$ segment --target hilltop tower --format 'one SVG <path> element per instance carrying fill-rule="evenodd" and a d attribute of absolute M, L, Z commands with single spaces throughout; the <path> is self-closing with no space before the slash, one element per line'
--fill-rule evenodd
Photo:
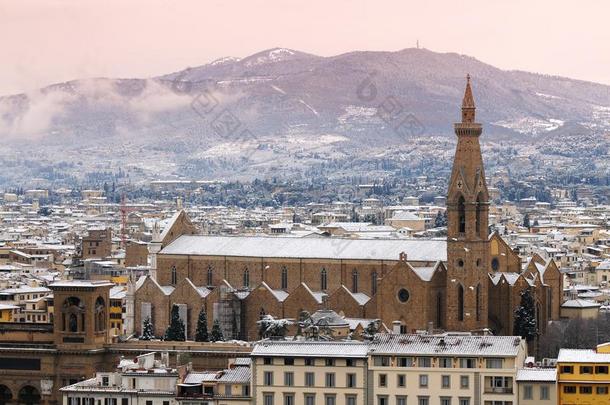
<path fill-rule="evenodd" d="M 482 130 L 481 124 L 475 122 L 475 104 L 468 74 L 462 105 L 462 121 L 453 125 L 458 139 L 447 196 L 448 229 L 447 244 L 447 303 L 446 326 L 447 330 L 466 331 L 488 327 L 488 282 L 489 252 L 488 229 L 489 196 L 484 173 L 484 168 L 479 141 Z"/>

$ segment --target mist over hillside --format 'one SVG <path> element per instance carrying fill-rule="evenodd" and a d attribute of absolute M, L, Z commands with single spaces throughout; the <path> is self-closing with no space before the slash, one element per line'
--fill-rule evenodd
<path fill-rule="evenodd" d="M 359 156 L 383 156 L 391 148 L 422 146 L 422 139 L 441 137 L 453 142 L 452 123 L 457 121 L 467 72 L 472 76 L 478 121 L 484 124 L 484 142 L 488 140 L 543 143 L 548 139 L 565 139 L 566 144 L 580 144 L 580 139 L 610 132 L 610 86 L 559 77 L 499 69 L 468 56 L 412 48 L 394 52 L 353 52 L 331 57 L 322 57 L 284 48 L 274 48 L 243 58 L 229 57 L 157 77 L 137 79 L 90 78 L 51 85 L 31 93 L 0 97 L 0 138 L 7 140 L 5 148 L 29 152 L 24 161 L 40 154 L 39 162 L 92 165 L 91 170 L 106 170 L 100 162 L 112 161 L 108 169 L 132 165 L 143 177 L 190 176 L 203 177 L 259 175 L 261 165 L 273 163 L 280 174 L 303 170 L 313 163 Z M 16 168 L 32 165 L 22 163 L 10 149 L 5 152 L 7 161 Z"/>

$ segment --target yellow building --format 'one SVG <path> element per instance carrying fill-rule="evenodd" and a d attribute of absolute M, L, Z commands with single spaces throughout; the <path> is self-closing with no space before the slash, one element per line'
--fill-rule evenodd
<path fill-rule="evenodd" d="M 558 374 L 558 391 L 559 405 L 610 405 L 610 343 L 598 345 L 597 350 L 567 349 L 561 349 L 557 360 Z"/>
<path fill-rule="evenodd" d="M 20 307 L 10 304 L 0 304 L 0 322 L 2 323 L 13 322 L 13 314 L 19 312 Z"/>
<path fill-rule="evenodd" d="M 110 332 L 111 336 L 117 336 L 125 334 L 123 318 L 124 318 L 127 291 L 126 287 L 120 286 L 113 286 L 110 291 L 110 305 L 109 309 L 110 327 Z"/>

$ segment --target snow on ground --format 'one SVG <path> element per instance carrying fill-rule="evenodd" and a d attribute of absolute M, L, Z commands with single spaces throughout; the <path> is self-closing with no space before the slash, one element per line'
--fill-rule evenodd
<path fill-rule="evenodd" d="M 545 132 L 549 132 L 559 128 L 564 125 L 564 121 L 550 118 L 548 119 L 543 119 L 532 117 L 523 117 L 518 119 L 508 120 L 500 120 L 491 124 L 511 129 L 519 133 L 524 134 L 538 135 Z"/>
<path fill-rule="evenodd" d="M 225 64 L 229 63 L 236 62 L 240 61 L 241 59 L 237 57 L 227 56 L 228 57 L 223 57 L 215 60 L 208 64 L 212 66 L 213 66 Z"/>
<path fill-rule="evenodd" d="M 283 48 L 277 48 L 279 49 L 274 49 L 270 51 L 265 55 L 258 56 L 255 60 L 248 60 L 245 65 L 249 67 L 258 65 L 266 63 L 271 63 L 281 61 L 286 59 L 295 54 L 295 52 L 291 50 Z"/>
<path fill-rule="evenodd" d="M 592 130 L 602 131 L 606 131 L 610 130 L 610 107 L 604 106 L 594 105 L 592 110 L 591 117 L 589 121 L 580 122 L 580 124 Z"/>
<path fill-rule="evenodd" d="M 338 121 L 343 124 L 351 122 L 362 122 L 375 121 L 376 119 L 377 109 L 373 107 L 367 107 L 351 105 L 345 106 L 345 113 L 338 117 Z"/>
<path fill-rule="evenodd" d="M 550 99 L 562 99 L 562 97 L 552 95 L 539 92 L 535 92 L 536 95 L 543 98 Z"/>

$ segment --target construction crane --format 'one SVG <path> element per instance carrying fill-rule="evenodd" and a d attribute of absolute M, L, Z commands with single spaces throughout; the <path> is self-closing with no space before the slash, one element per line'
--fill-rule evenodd
<path fill-rule="evenodd" d="M 128 235 L 127 228 L 127 224 L 128 214 L 134 209 L 127 207 L 125 193 L 122 193 L 121 198 L 120 210 L 121 214 L 121 245 L 123 249 L 126 249 L 126 244 Z"/>

